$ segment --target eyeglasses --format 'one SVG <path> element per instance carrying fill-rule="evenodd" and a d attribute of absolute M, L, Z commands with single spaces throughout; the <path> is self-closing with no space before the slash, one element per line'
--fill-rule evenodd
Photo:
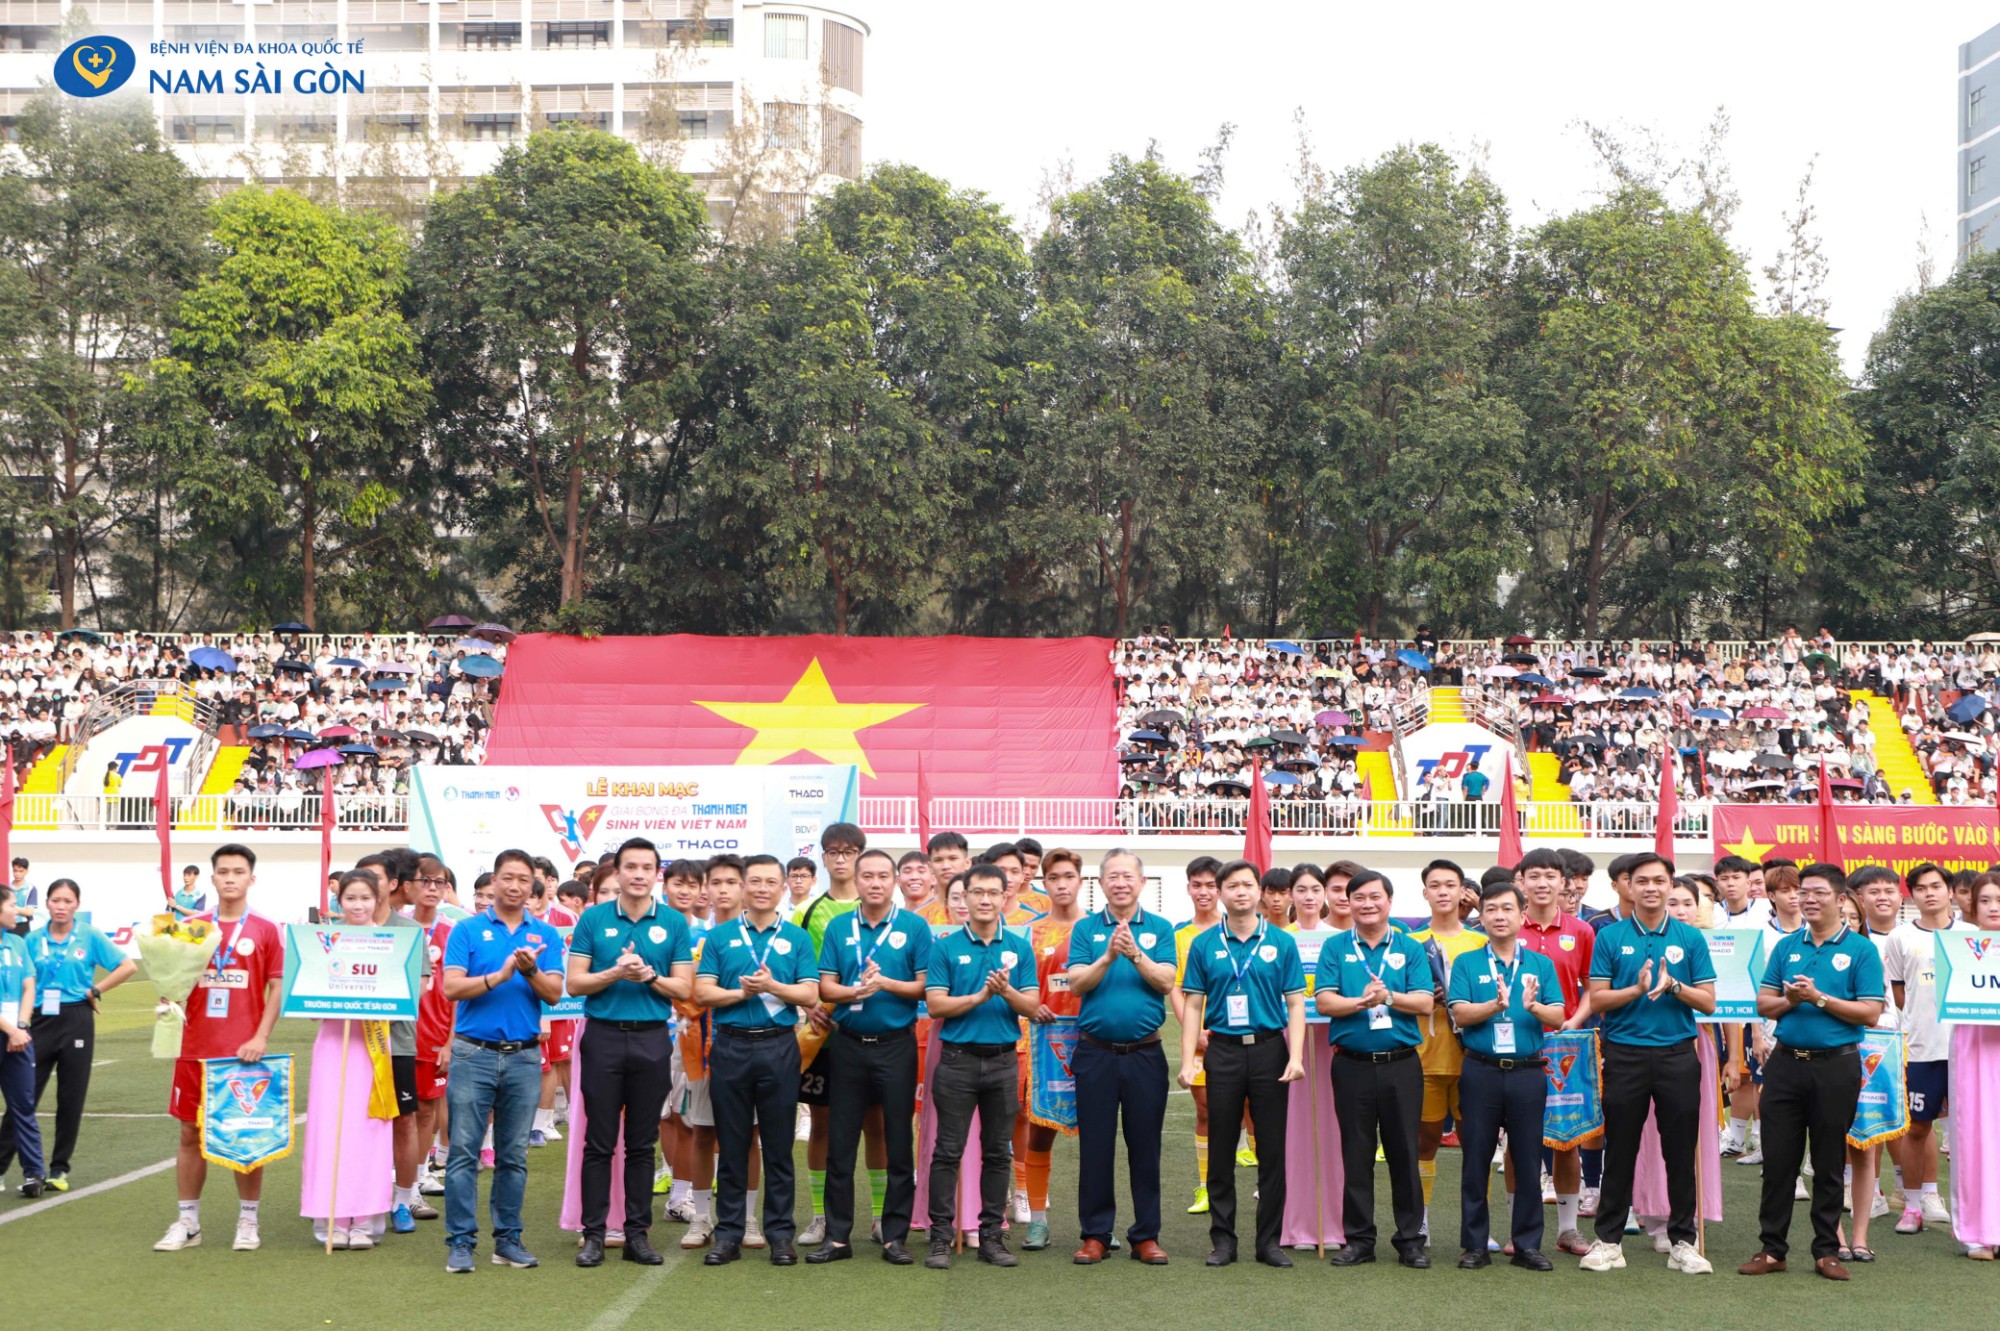
<path fill-rule="evenodd" d="M 1004 888 L 984 887 L 968 889 L 968 895 L 974 897 L 1005 897 L 1005 892 Z"/>
<path fill-rule="evenodd" d="M 415 880 L 419 884 L 438 886 L 449 886 L 451 880 L 446 877 L 435 877 L 419 875 Z"/>

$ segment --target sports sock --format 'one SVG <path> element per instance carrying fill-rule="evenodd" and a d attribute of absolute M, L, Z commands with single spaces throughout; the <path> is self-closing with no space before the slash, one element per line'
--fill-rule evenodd
<path fill-rule="evenodd" d="M 879 1219 L 885 1210 L 888 1173 L 887 1169 L 869 1168 L 868 1173 L 872 1207 L 872 1215 Z"/>
<path fill-rule="evenodd" d="M 1892 1165 L 1891 1170 L 1895 1190 L 1904 1190 L 1903 1170 L 1901 1166 L 1897 1165 Z"/>
<path fill-rule="evenodd" d="M 259 1217 L 260 1201 L 239 1199 L 239 1218 L 257 1221 Z"/>
<path fill-rule="evenodd" d="M 758 1208 L 758 1189 L 746 1189 L 745 1214 L 747 1224 L 761 1224 L 761 1213 Z"/>
<path fill-rule="evenodd" d="M 1436 1180 L 1437 1168 L 1436 1160 L 1419 1160 L 1420 1179 L 1425 1208 L 1430 1206 Z"/>
<path fill-rule="evenodd" d="M 1601 1185 L 1604 1151 L 1600 1148 L 1582 1150 L 1578 1158 L 1584 1186 L 1598 1189 Z"/>
<path fill-rule="evenodd" d="M 200 1201 L 196 1200 L 179 1200 L 178 1205 L 178 1218 L 188 1224 L 191 1228 L 199 1229 L 200 1223 Z"/>
<path fill-rule="evenodd" d="M 1729 1120 L 1729 1125 L 1724 1143 L 1725 1149 L 1742 1150 L 1747 1143 L 1751 1120 L 1732 1116 Z"/>
<path fill-rule="evenodd" d="M 1938 1183 L 1934 1180 L 1924 1183 L 1921 1187 L 1921 1195 L 1938 1195 Z"/>
<path fill-rule="evenodd" d="M 485 1151 L 490 1151 L 494 1149 L 494 1140 L 493 1129 L 490 1121 L 486 1128 L 482 1141 L 482 1145 L 481 1149 Z"/>
<path fill-rule="evenodd" d="M 809 1169 L 809 1187 L 814 1217 L 825 1215 L 825 1193 L 826 1171 L 822 1169 L 813 1170 Z"/>
<path fill-rule="evenodd" d="M 1028 1167 L 1024 1159 L 1017 1157 L 1013 1163 L 1013 1171 L 1014 1192 L 1017 1197 L 1026 1197 L 1029 1188 Z"/>
<path fill-rule="evenodd" d="M 712 1217 L 712 1189 L 692 1189 L 691 1198 L 698 1217 Z"/>
<path fill-rule="evenodd" d="M 670 1207 L 679 1205 L 689 1200 L 693 1190 L 690 1181 L 676 1179 L 671 1186 L 668 1201 Z"/>
<path fill-rule="evenodd" d="M 1198 1186 L 1206 1187 L 1208 1182 L 1209 1162 L 1209 1138 L 1198 1134 L 1194 1139 L 1194 1151 L 1197 1169 Z"/>
<path fill-rule="evenodd" d="M 1031 1209 L 1031 1223 L 1047 1224 L 1047 1213 L 1046 1209 Z"/>
<path fill-rule="evenodd" d="M 393 1205 L 414 1205 L 415 1197 L 415 1191 L 414 1187 L 395 1186 L 394 1188 Z"/>
<path fill-rule="evenodd" d="M 1579 1193 L 1558 1194 L 1557 1206 L 1558 1210 L 1558 1235 L 1578 1229 L 1578 1211 L 1580 1203 Z"/>
<path fill-rule="evenodd" d="M 1048 1149 L 1038 1150 L 1032 1146 L 1026 1151 L 1025 1169 L 1027 1180 L 1026 1191 L 1030 1210 L 1046 1212 L 1048 1205 L 1052 1150 Z"/>

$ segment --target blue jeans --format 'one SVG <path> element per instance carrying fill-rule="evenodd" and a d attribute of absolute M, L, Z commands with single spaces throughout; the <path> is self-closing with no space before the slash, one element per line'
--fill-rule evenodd
<path fill-rule="evenodd" d="M 35 1058 L 33 1044 L 18 1052 L 7 1051 L 4 1039 L 0 1039 L 0 1102 L 4 1102 L 4 1119 L 12 1127 L 13 1152 L 17 1152 L 24 1178 L 43 1176 L 44 1166 L 41 1135 L 36 1117 Z"/>
<path fill-rule="evenodd" d="M 494 1240 L 519 1240 L 527 1170 L 528 1138 L 540 1091 L 541 1054 L 534 1042 L 509 1055 L 453 1038 L 447 1092 L 450 1120 L 450 1139 L 445 1188 L 447 1245 L 475 1245 L 480 1150 L 490 1112 L 493 1126 L 495 1161 L 490 1200 L 490 1219 Z"/>

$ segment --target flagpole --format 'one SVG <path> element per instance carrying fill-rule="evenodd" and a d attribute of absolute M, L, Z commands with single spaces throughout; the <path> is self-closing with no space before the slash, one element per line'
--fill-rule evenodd
<path fill-rule="evenodd" d="M 167 755 L 163 753 L 156 783 L 155 802 L 155 822 L 160 854 L 160 876 L 163 895 L 170 904 L 173 900 L 171 838 L 172 810 L 169 780 L 170 770 Z"/>
<path fill-rule="evenodd" d="M 337 1218 L 335 1214 L 338 1198 L 338 1178 L 345 1112 L 345 1087 L 351 1035 L 352 1018 L 344 1018 L 342 1024 L 341 1055 L 337 1086 L 333 1149 L 329 1180 L 329 1202 L 326 1226 L 325 1253 L 330 1256 L 332 1249 L 332 1238 Z"/>
<path fill-rule="evenodd" d="M 331 874 L 332 838 L 336 816 L 333 774 L 335 765 L 330 764 L 323 769 L 320 817 L 321 843 L 320 847 L 319 888 L 323 901 L 323 913 L 330 916 L 335 912 L 336 904 L 332 894 L 326 885 Z"/>
<path fill-rule="evenodd" d="M 1321 1127 L 1318 1105 L 1318 1079 L 1309 1067 L 1307 1072 L 1314 1157 L 1315 1232 L 1314 1239 L 1317 1255 L 1324 1257 L 1324 1191 L 1321 1164 Z M 1310 1052 L 1306 1062 L 1311 1063 Z"/>

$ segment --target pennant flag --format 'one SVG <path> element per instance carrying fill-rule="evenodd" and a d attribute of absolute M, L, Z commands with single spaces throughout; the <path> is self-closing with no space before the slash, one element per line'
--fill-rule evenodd
<path fill-rule="evenodd" d="M 1517 800 L 1511 749 L 1507 751 L 1500 801 L 1499 863 L 1510 868 L 1519 862 L 1524 854 L 1518 821 Z"/>
<path fill-rule="evenodd" d="M 250 1172 L 290 1155 L 294 1147 L 294 1064 L 292 1055 L 270 1054 L 257 1063 L 244 1063 L 233 1057 L 202 1061 L 202 1096 L 197 1109 L 201 1155 L 238 1173 Z"/>
<path fill-rule="evenodd" d="M 594 638 L 533 634 L 514 640 L 486 759 L 496 765 L 646 764 L 701 765 L 852 764 L 861 772 L 863 796 L 913 796 L 920 754 L 931 794 L 942 797 L 1112 798 L 1119 791 L 1115 693 L 1108 639 L 871 638 L 824 636 L 734 638 L 689 635 Z"/>
<path fill-rule="evenodd" d="M 170 765 L 163 755 L 158 769 L 155 797 L 155 820 L 159 851 L 160 881 L 164 895 L 170 904 L 173 900 L 174 880 L 171 846 L 171 835 L 173 811 L 169 785 Z"/>
<path fill-rule="evenodd" d="M 1258 867 L 1260 874 L 1273 866 L 1273 852 L 1270 810 L 1268 790 L 1262 778 L 1260 764 L 1253 761 L 1251 792 L 1246 822 L 1243 858 Z"/>
<path fill-rule="evenodd" d="M 1051 1022 L 1030 1025 L 1030 1094 L 1026 1112 L 1031 1122 L 1075 1134 L 1078 1127 L 1075 1080 L 1071 1067 L 1072 1058 L 1080 1036 L 1079 1019 L 1073 1016 L 1058 1016 Z"/>
<path fill-rule="evenodd" d="M 1675 862 L 1675 842 L 1674 829 L 1678 814 L 1677 756 L 1670 741 L 1663 739 L 1661 756 L 1662 768 L 1656 819 L 1655 853 L 1671 862 Z"/>
<path fill-rule="evenodd" d="M 1823 862 L 1839 863 L 1840 849 L 1835 830 L 1836 821 L 1829 777 L 1824 756 L 1819 760 L 1819 781 L 1818 798 L 1820 849 L 1820 857 Z"/>

